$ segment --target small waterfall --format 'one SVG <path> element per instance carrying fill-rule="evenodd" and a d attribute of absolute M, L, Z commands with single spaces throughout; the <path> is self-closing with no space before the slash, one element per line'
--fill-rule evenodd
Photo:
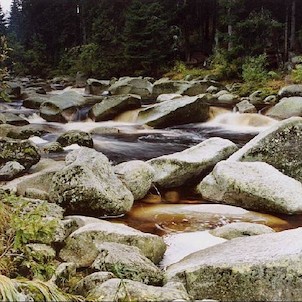
<path fill-rule="evenodd" d="M 114 121 L 118 122 L 122 122 L 135 123 L 137 120 L 138 115 L 141 110 L 141 107 L 140 109 L 136 109 L 127 111 L 120 114 L 114 118 Z"/>
<path fill-rule="evenodd" d="M 247 130 L 250 128 L 250 130 L 257 130 L 254 128 L 262 128 L 271 126 L 278 122 L 272 118 L 268 117 L 255 113 L 239 113 L 229 112 L 227 113 L 223 113 L 218 115 L 208 122 L 206 124 L 210 126 L 222 126 L 227 128 L 230 127 L 234 130 L 237 128 L 238 131 Z"/>

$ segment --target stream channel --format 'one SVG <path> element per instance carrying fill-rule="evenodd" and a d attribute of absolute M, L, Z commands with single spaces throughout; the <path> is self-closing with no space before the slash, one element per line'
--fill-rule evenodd
<path fill-rule="evenodd" d="M 79 120 L 63 124 L 48 122 L 41 118 L 36 110 L 22 108 L 22 101 L 18 101 L 6 105 L 2 112 L 18 112 L 32 124 L 42 124 L 50 133 L 43 136 L 29 138 L 40 147 L 49 142 L 55 141 L 59 135 L 69 130 L 79 130 L 91 133 L 94 141 L 94 148 L 107 156 L 113 165 L 130 160 L 146 160 L 166 154 L 178 152 L 193 146 L 211 137 L 221 137 L 231 140 L 240 147 L 262 131 L 277 122 L 260 114 L 241 114 L 232 112 L 226 109 L 214 107 L 211 108 L 211 118 L 208 122 L 182 125 L 163 129 L 153 129 L 135 122 L 139 110 L 125 112 L 113 120 L 105 122 L 95 122 L 87 119 L 87 108 L 78 114 Z M 165 266 L 175 262 L 190 253 L 219 243 L 226 240 L 209 235 L 209 230 L 232 222 L 250 222 L 264 224 L 278 231 L 302 226 L 302 215 L 291 216 L 254 212 L 232 206 L 211 203 L 202 199 L 194 193 L 194 188 L 182 188 L 163 190 L 153 187 L 144 199 L 135 203 L 130 213 L 122 217 L 106 218 L 112 222 L 123 223 L 140 230 L 163 236 L 169 247 L 164 258 L 162 265 Z M 75 145 L 64 148 L 65 152 L 42 155 L 57 160 L 63 160 L 69 151 L 80 147 Z"/>

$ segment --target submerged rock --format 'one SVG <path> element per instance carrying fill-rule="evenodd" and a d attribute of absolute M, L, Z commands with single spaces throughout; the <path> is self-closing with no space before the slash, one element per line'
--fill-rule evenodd
<path fill-rule="evenodd" d="M 228 224 L 210 231 L 210 235 L 211 234 L 215 236 L 229 240 L 232 239 L 239 237 L 244 237 L 258 235 L 269 233 L 273 233 L 274 231 L 273 229 L 265 225 L 253 223 L 243 222 L 237 222 Z"/>
<path fill-rule="evenodd" d="M 302 294 L 302 281 L 301 277 L 302 263 L 302 243 L 301 239 L 302 233 L 302 228 L 277 233 L 260 235 L 247 238 L 237 238 L 204 250 L 191 254 L 179 262 L 168 267 L 167 272 L 169 280 L 181 281 L 187 289 L 189 294 L 196 300 L 200 300 L 209 298 L 221 301 L 290 301 L 300 300 Z"/>
<path fill-rule="evenodd" d="M 260 161 L 265 162 L 273 166 L 283 173 L 302 182 L 302 154 L 301 150 L 302 142 L 302 117 L 292 117 L 292 118 L 282 121 L 272 126 L 268 129 L 260 133 L 243 147 L 232 155 L 228 160 L 231 161 L 238 161 L 249 162 Z"/>
<path fill-rule="evenodd" d="M 302 213 L 302 184 L 298 181 L 283 174 L 272 166 L 262 162 L 239 162 L 223 161 L 216 165 L 212 173 L 203 179 L 201 183 L 197 186 L 197 191 L 201 194 L 203 198 L 214 201 L 224 203 L 258 211 L 265 211 L 289 214 L 298 214 Z"/>
<path fill-rule="evenodd" d="M 148 192 L 152 185 L 154 178 L 154 174 L 155 172 L 151 166 L 143 161 L 135 160 L 136 161 L 131 161 L 119 164 L 113 168 L 115 172 L 129 190 L 133 194 L 134 200 L 138 200 L 143 198 Z"/>
<path fill-rule="evenodd" d="M 81 213 L 86 213 L 92 211 L 98 211 L 98 215 L 118 215 L 126 213 L 131 209 L 133 202 L 133 197 L 131 193 L 123 184 L 114 173 L 113 169 L 107 157 L 101 153 L 89 148 L 82 147 L 80 149 L 73 151 L 66 156 L 66 166 L 54 175 L 51 184 L 49 194 L 52 201 L 57 203 L 72 212 Z"/>
<path fill-rule="evenodd" d="M 188 181 L 198 177 L 203 173 L 206 172 L 218 162 L 229 157 L 233 153 L 238 149 L 235 144 L 228 140 L 220 138 L 211 138 L 195 146 L 180 152 L 169 155 L 166 155 L 146 161 L 153 167 L 155 174 L 155 182 L 159 185 L 167 188 L 180 186 L 184 184 Z"/>
<path fill-rule="evenodd" d="M 209 106 L 207 103 L 209 96 L 207 95 L 202 95 L 194 97 L 189 97 L 185 96 L 181 98 L 174 99 L 157 104 L 139 112 L 138 119 L 138 123 L 143 123 L 156 128 L 162 128 L 171 126 L 184 124 L 196 122 L 202 122 L 206 121 L 209 117 Z"/>
<path fill-rule="evenodd" d="M 178 283 L 169 284 L 163 287 L 157 287 L 149 285 L 146 285 L 142 283 L 125 279 L 110 279 L 93 289 L 90 293 L 91 296 L 104 301 L 155 301 L 159 302 L 162 301 L 191 301 L 183 285 Z"/>
<path fill-rule="evenodd" d="M 99 254 L 98 244 L 105 242 L 114 242 L 134 246 L 140 249 L 144 256 L 150 259 L 152 262 L 157 263 L 161 260 L 166 249 L 166 246 L 163 239 L 158 236 L 142 232 L 122 224 L 107 222 L 109 221 L 98 220 L 98 221 L 86 224 L 71 234 L 65 241 L 66 245 L 60 252 L 60 257 L 67 262 L 74 262 L 79 267 L 89 267 L 95 260 Z"/>

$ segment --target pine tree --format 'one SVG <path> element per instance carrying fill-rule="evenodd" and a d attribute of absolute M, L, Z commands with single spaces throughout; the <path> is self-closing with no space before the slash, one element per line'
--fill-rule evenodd
<path fill-rule="evenodd" d="M 5 35 L 6 35 L 7 31 L 7 29 L 6 24 L 7 24 L 4 13 L 0 4 L 0 36 Z"/>
<path fill-rule="evenodd" d="M 16 39 L 20 41 L 22 36 L 22 23 L 21 4 L 21 0 L 13 0 L 11 6 L 9 22 L 8 30 L 10 34 L 12 34 Z"/>
<path fill-rule="evenodd" d="M 171 36 L 167 20 L 164 16 L 163 8 L 159 2 L 143 2 L 139 0 L 133 0 L 126 15 L 126 21 L 124 34 L 125 48 L 125 56 L 131 69 L 138 70 L 154 73 L 167 62 L 171 53 L 172 43 Z"/>

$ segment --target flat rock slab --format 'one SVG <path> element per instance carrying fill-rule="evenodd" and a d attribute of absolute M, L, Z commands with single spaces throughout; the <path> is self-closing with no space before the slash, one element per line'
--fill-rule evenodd
<path fill-rule="evenodd" d="M 187 181 L 199 176 L 201 174 L 214 166 L 218 162 L 229 157 L 233 153 L 238 149 L 235 144 L 228 140 L 220 138 L 211 138 L 193 147 L 187 149 L 181 152 L 175 153 L 170 155 L 166 155 L 146 161 L 153 167 L 155 174 L 155 182 L 159 185 L 166 188 L 175 187 L 182 185 Z"/>
<path fill-rule="evenodd" d="M 301 182 L 302 182 L 302 154 L 301 150 L 302 142 L 302 117 L 291 117 L 272 126 L 268 129 L 260 133 L 243 147 L 232 155 L 227 161 L 238 161 L 249 162 L 260 161 L 265 162 L 273 166 L 283 173 Z"/>
<path fill-rule="evenodd" d="M 167 270 L 168 280 L 181 281 L 187 289 L 188 293 L 198 300 L 207 299 L 216 299 L 220 301 L 295 301 L 301 300 L 302 294 L 302 279 L 301 275 L 302 267 L 302 228 L 276 233 L 260 235 L 247 238 L 237 238 L 192 254 L 186 257 L 179 262 L 170 266 Z"/>
<path fill-rule="evenodd" d="M 214 201 L 242 207 L 246 209 L 250 209 L 258 211 L 265 211 L 289 214 L 298 214 L 302 213 L 302 184 L 298 181 L 283 174 L 272 166 L 262 162 L 234 162 L 222 161 L 216 165 L 212 173 L 205 177 L 197 187 L 197 191 L 201 194 L 203 198 Z"/>
<path fill-rule="evenodd" d="M 79 267 L 89 267 L 97 257 L 99 253 L 97 246 L 97 244 L 105 242 L 114 242 L 138 247 L 145 256 L 155 263 L 157 263 L 161 260 L 166 249 L 166 246 L 163 239 L 158 236 L 142 232 L 122 224 L 112 223 L 100 220 L 99 221 L 85 225 L 74 232 L 66 239 L 66 246 L 60 251 L 60 256 L 64 261 L 73 262 Z"/>

